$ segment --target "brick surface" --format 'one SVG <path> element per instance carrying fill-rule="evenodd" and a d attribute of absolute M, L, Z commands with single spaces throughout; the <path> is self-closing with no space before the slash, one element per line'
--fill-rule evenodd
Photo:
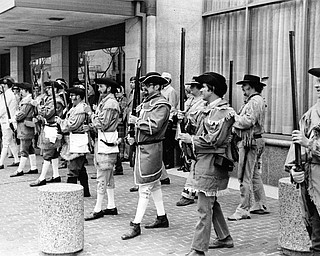
<path fill-rule="evenodd" d="M 96 256 L 109 255 L 151 255 L 184 255 L 190 250 L 194 229 L 197 220 L 196 203 L 182 208 L 174 205 L 179 200 L 185 179 L 175 175 L 170 175 L 171 185 L 162 185 L 165 207 L 170 223 L 170 228 L 166 229 L 146 230 L 143 226 L 153 221 L 156 216 L 156 209 L 151 199 L 142 223 L 142 235 L 134 239 L 123 241 L 120 236 L 128 230 L 130 220 L 134 218 L 139 193 L 130 193 L 129 189 L 133 184 L 133 173 L 127 163 L 123 163 L 124 175 L 115 177 L 116 185 L 115 197 L 119 215 L 115 216 L 106 216 L 97 220 L 85 222 L 85 238 L 84 250 L 76 255 L 86 256 L 92 255 Z M 9 176 L 15 169 L 10 167 L 0 171 L 0 256 L 45 255 L 38 250 L 38 190 L 29 186 L 30 182 L 36 179 L 39 175 L 25 175 L 20 177 L 10 178 Z M 210 250 L 205 255 L 236 255 L 250 255 L 254 256 L 271 255 L 281 255 L 278 245 L 278 200 L 268 198 L 268 202 L 271 213 L 266 215 L 259 216 L 252 215 L 252 219 L 228 223 L 230 231 L 235 243 L 235 248 Z M 238 204 L 239 196 L 239 191 L 230 189 L 228 194 L 218 199 L 226 217 L 233 213 Z M 95 179 L 90 179 L 91 198 L 84 198 L 85 215 L 92 211 L 95 204 L 96 194 L 96 183 Z M 88 172 L 91 177 L 95 172 L 92 162 L 92 158 L 89 158 Z M 64 182 L 66 182 L 66 169 L 61 169 L 60 173 Z M 42 158 L 38 156 L 38 169 L 40 170 Z M 215 238 L 214 230 L 211 239 Z M 5 163 L 11 163 L 11 159 Z M 105 201 L 103 207 L 107 207 Z"/>

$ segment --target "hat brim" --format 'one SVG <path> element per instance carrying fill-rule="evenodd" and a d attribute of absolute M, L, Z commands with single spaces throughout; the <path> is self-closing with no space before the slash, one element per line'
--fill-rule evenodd
<path fill-rule="evenodd" d="M 308 73 L 316 77 L 320 77 L 320 68 L 313 68 L 309 70 L 308 69 Z"/>
<path fill-rule="evenodd" d="M 108 87 L 120 88 L 120 85 L 113 80 L 112 79 L 104 78 L 98 78 L 94 79 L 94 82 L 97 84 L 103 84 L 107 86 Z"/>
<path fill-rule="evenodd" d="M 69 92 L 67 93 L 72 93 L 80 95 L 83 94 L 85 94 L 85 90 L 77 87 L 72 87 L 67 90 Z"/>
<path fill-rule="evenodd" d="M 141 82 L 145 84 L 150 84 L 150 83 L 154 84 L 163 85 L 168 83 L 168 80 L 160 76 L 154 75 L 152 75 L 147 77 Z"/>
<path fill-rule="evenodd" d="M 250 80 L 244 80 L 236 82 L 236 84 L 241 85 L 245 84 L 256 85 L 266 86 L 266 84 L 259 82 L 260 83 L 256 83 Z"/>

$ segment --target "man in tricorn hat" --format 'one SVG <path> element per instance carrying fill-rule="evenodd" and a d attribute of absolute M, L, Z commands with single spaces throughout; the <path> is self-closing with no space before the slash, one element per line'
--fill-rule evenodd
<path fill-rule="evenodd" d="M 0 169 L 4 169 L 4 161 L 7 155 L 9 148 L 14 156 L 14 163 L 7 166 L 9 167 L 18 166 L 19 164 L 18 150 L 19 150 L 18 146 L 14 138 L 14 131 L 10 128 L 8 112 L 9 110 L 10 119 L 14 116 L 16 112 L 18 107 L 18 103 L 16 98 L 14 94 L 10 88 L 11 88 L 14 83 L 14 81 L 11 77 L 7 76 L 0 80 L 0 122 L 2 134 L 2 146 L 0 160 Z M 12 124 L 11 127 L 16 128 Z"/>
<path fill-rule="evenodd" d="M 120 109 L 119 104 L 115 97 L 115 94 L 120 86 L 113 80 L 109 78 L 98 78 L 94 80 L 97 85 L 100 95 L 100 101 L 94 113 L 90 112 L 88 114 L 92 122 L 91 127 L 98 132 L 98 137 L 95 143 L 94 156 L 94 162 L 97 173 L 97 197 L 96 204 L 93 211 L 84 219 L 87 221 L 104 217 L 104 215 L 117 215 L 118 213 L 114 198 L 114 190 L 115 186 L 113 169 L 117 160 L 117 156 L 119 152 L 118 144 L 122 141 L 118 139 L 118 135 L 117 128 L 119 123 Z M 102 209 L 102 205 L 105 194 L 107 194 L 108 201 L 106 209 Z"/>
<path fill-rule="evenodd" d="M 90 108 L 84 101 L 85 95 L 85 89 L 84 85 L 80 84 L 76 84 L 68 90 L 70 95 L 70 99 L 72 104 L 72 108 L 67 112 L 65 120 L 56 116 L 56 121 L 60 126 L 66 143 L 63 145 L 60 153 L 61 157 L 68 161 L 69 161 L 68 170 L 68 174 L 67 183 L 72 183 L 77 184 L 78 179 L 84 188 L 84 197 L 90 197 L 90 195 L 87 172 L 85 166 L 86 158 L 86 154 L 89 153 L 88 142 L 89 144 L 88 135 L 84 128 L 85 122 L 87 117 L 87 113 Z"/>
<path fill-rule="evenodd" d="M 229 140 L 234 119 L 235 112 L 223 98 L 227 90 L 227 86 L 225 78 L 220 74 L 213 72 L 207 72 L 199 76 L 195 77 L 195 81 L 203 85 L 202 91 L 203 99 L 207 102 L 207 106 L 196 114 L 191 122 L 195 131 L 192 135 L 188 133 L 182 133 L 177 137 L 184 143 L 191 144 L 196 156 L 196 161 L 194 167 L 195 178 L 193 184 L 193 189 L 198 192 L 197 210 L 199 214 L 199 219 L 196 225 L 190 253 L 186 254 L 189 256 L 204 255 L 207 250 L 212 248 L 229 247 L 233 247 L 233 240 L 231 236 L 220 206 L 217 199 L 228 186 L 230 166 L 233 164 L 228 153 Z M 217 238 L 210 244 L 211 228 L 213 225 Z M 178 119 L 181 119 L 181 112 L 178 112 Z"/>
<path fill-rule="evenodd" d="M 61 137 L 60 129 L 57 124 L 55 117 L 61 117 L 63 110 L 65 106 L 64 102 L 62 98 L 58 96 L 58 91 L 63 88 L 58 82 L 54 81 L 45 82 L 46 95 L 43 99 L 42 103 L 38 105 L 38 110 L 39 118 L 42 122 L 41 121 L 40 141 L 39 145 L 42 150 L 43 161 L 42 170 L 40 175 L 38 179 L 30 184 L 31 187 L 46 185 L 47 182 L 61 182 L 61 179 L 58 168 L 59 166 L 59 155 L 58 148 L 60 147 Z M 49 169 L 51 163 L 52 166 L 53 174 L 51 178 L 47 181 L 46 179 L 46 175 Z M 54 105 L 54 99 L 56 103 Z"/>
<path fill-rule="evenodd" d="M 31 168 L 26 174 L 34 174 L 38 173 L 36 162 L 36 158 L 35 151 L 33 145 L 33 141 L 35 134 L 35 125 L 33 121 L 35 114 L 35 107 L 32 103 L 32 84 L 26 83 L 19 83 L 15 85 L 17 85 L 20 89 L 21 100 L 19 104 L 18 110 L 13 118 L 9 121 L 13 122 L 15 120 L 17 123 L 17 138 L 20 139 L 20 152 L 21 156 L 19 165 L 15 173 L 11 174 L 10 177 L 22 176 L 24 174 L 23 170 L 27 161 L 29 156 Z"/>
<path fill-rule="evenodd" d="M 124 234 L 121 238 L 125 240 L 141 235 L 141 230 L 140 225 L 149 201 L 150 196 L 152 196 L 157 210 L 157 217 L 154 223 L 144 227 L 149 228 L 164 228 L 169 227 L 169 222 L 164 207 L 160 180 L 164 164 L 162 160 L 163 144 L 162 144 L 169 119 L 170 111 L 170 105 L 166 99 L 161 95 L 160 91 L 163 85 L 167 83 L 166 79 L 162 77 L 156 72 L 149 72 L 144 78 L 142 82 L 142 88 L 146 96 L 139 111 L 139 118 L 130 114 L 129 123 L 135 124 L 136 132 L 135 136 L 136 152 L 134 171 L 135 184 L 139 185 L 139 200 L 136 213 L 135 218 L 130 224 L 130 229 L 128 233 Z M 128 138 L 130 145 L 134 142 L 133 138 Z"/>
<path fill-rule="evenodd" d="M 264 139 L 262 137 L 264 130 L 265 111 L 266 105 L 261 93 L 265 85 L 258 76 L 250 75 L 245 75 L 243 80 L 236 83 L 242 86 L 242 90 L 245 98 L 245 103 L 240 110 L 240 114 L 235 117 L 234 131 L 240 139 L 239 148 L 238 179 L 240 183 L 240 202 L 234 214 L 228 217 L 228 220 L 234 221 L 244 219 L 250 219 L 250 213 L 255 214 L 264 214 L 268 213 L 266 198 L 261 176 L 261 156 L 264 151 L 265 145 Z M 254 205 L 251 207 L 251 183 L 252 183 L 254 198 Z"/>
<path fill-rule="evenodd" d="M 294 165 L 295 154 L 293 145 L 290 147 L 286 161 L 286 169 L 288 167 L 292 178 L 295 183 L 305 182 L 306 188 L 300 191 L 305 199 L 303 203 L 304 211 L 304 220 L 311 242 L 311 247 L 312 255 L 320 255 L 320 189 L 319 185 L 320 181 L 320 117 L 320 68 L 312 68 L 307 72 L 316 77 L 316 84 L 314 85 L 317 97 L 317 103 L 310 108 L 302 117 L 299 124 L 301 130 L 294 130 L 292 133 L 292 139 L 293 143 L 300 144 L 302 153 L 307 155 L 311 163 L 305 166 L 305 172 L 296 169 Z"/>

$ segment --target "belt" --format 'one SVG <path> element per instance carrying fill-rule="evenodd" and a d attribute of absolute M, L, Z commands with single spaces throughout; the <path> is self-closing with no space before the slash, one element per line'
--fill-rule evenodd
<path fill-rule="evenodd" d="M 86 132 L 70 132 L 73 134 L 86 134 Z M 63 133 L 63 135 L 70 135 L 70 134 L 68 131 L 67 133 Z"/>
<path fill-rule="evenodd" d="M 148 141 L 137 142 L 137 145 L 146 145 L 158 143 L 163 141 L 165 139 L 160 139 L 156 140 Z"/>

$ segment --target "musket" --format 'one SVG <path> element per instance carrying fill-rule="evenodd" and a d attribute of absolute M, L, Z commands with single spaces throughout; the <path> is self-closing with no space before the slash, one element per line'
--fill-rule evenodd
<path fill-rule="evenodd" d="M 185 83 L 184 79 L 185 73 L 185 35 L 186 31 L 183 27 L 181 30 L 181 53 L 180 58 L 181 56 L 180 63 L 180 111 L 184 111 L 185 91 Z M 188 150 L 188 146 L 187 144 L 182 142 L 181 144 L 181 148 L 184 160 L 185 160 L 184 165 L 190 165 L 191 163 L 190 159 L 194 159 L 194 156 L 191 147 L 189 151 Z M 184 133 L 186 132 L 184 120 L 180 121 L 182 122 L 178 122 L 177 126 L 178 132 Z"/>
<path fill-rule="evenodd" d="M 295 35 L 294 31 L 289 31 L 289 40 L 290 58 L 290 62 L 291 84 L 292 100 L 293 122 L 293 130 L 299 130 L 299 123 L 297 113 L 297 86 L 296 69 L 295 46 Z M 295 165 L 296 169 L 295 172 L 304 172 L 304 166 L 302 162 L 301 151 L 301 145 L 297 143 L 294 144 L 295 154 Z M 301 197 L 307 216 L 311 216 L 308 209 L 307 204 L 308 206 L 308 200 L 306 196 L 307 192 L 307 189 L 305 181 L 301 182 L 302 183 L 297 183 L 296 187 L 299 188 L 300 186 Z M 311 233 L 311 225 L 306 217 L 305 222 L 307 230 L 310 236 Z"/>
<path fill-rule="evenodd" d="M 89 107 L 90 105 L 88 99 L 88 86 L 90 82 L 89 77 L 89 66 L 87 58 L 87 54 L 85 52 L 84 57 L 84 66 L 85 84 L 85 102 Z M 88 132 L 88 138 L 89 144 L 88 142 L 89 150 L 91 153 L 93 150 L 90 134 Z M 89 116 L 86 114 L 85 124 L 88 125 L 89 125 Z"/>
<path fill-rule="evenodd" d="M 135 81 L 135 84 L 133 100 L 132 107 L 131 115 L 136 116 L 137 116 L 137 107 L 140 103 L 140 83 L 139 81 L 141 69 L 141 63 L 139 58 L 137 62 Z M 129 126 L 129 130 L 128 132 L 129 136 L 133 138 L 135 134 L 135 126 L 134 124 L 130 124 Z"/>
<path fill-rule="evenodd" d="M 49 82 L 51 83 L 52 94 L 54 109 L 54 116 L 57 116 L 57 104 L 56 99 L 55 88 L 54 83 L 53 81 Z"/>
<path fill-rule="evenodd" d="M 233 87 L 232 89 L 233 79 L 233 62 L 234 61 L 230 60 L 229 69 L 229 103 L 231 107 L 232 105 L 232 93 L 233 93 L 232 91 Z"/>

